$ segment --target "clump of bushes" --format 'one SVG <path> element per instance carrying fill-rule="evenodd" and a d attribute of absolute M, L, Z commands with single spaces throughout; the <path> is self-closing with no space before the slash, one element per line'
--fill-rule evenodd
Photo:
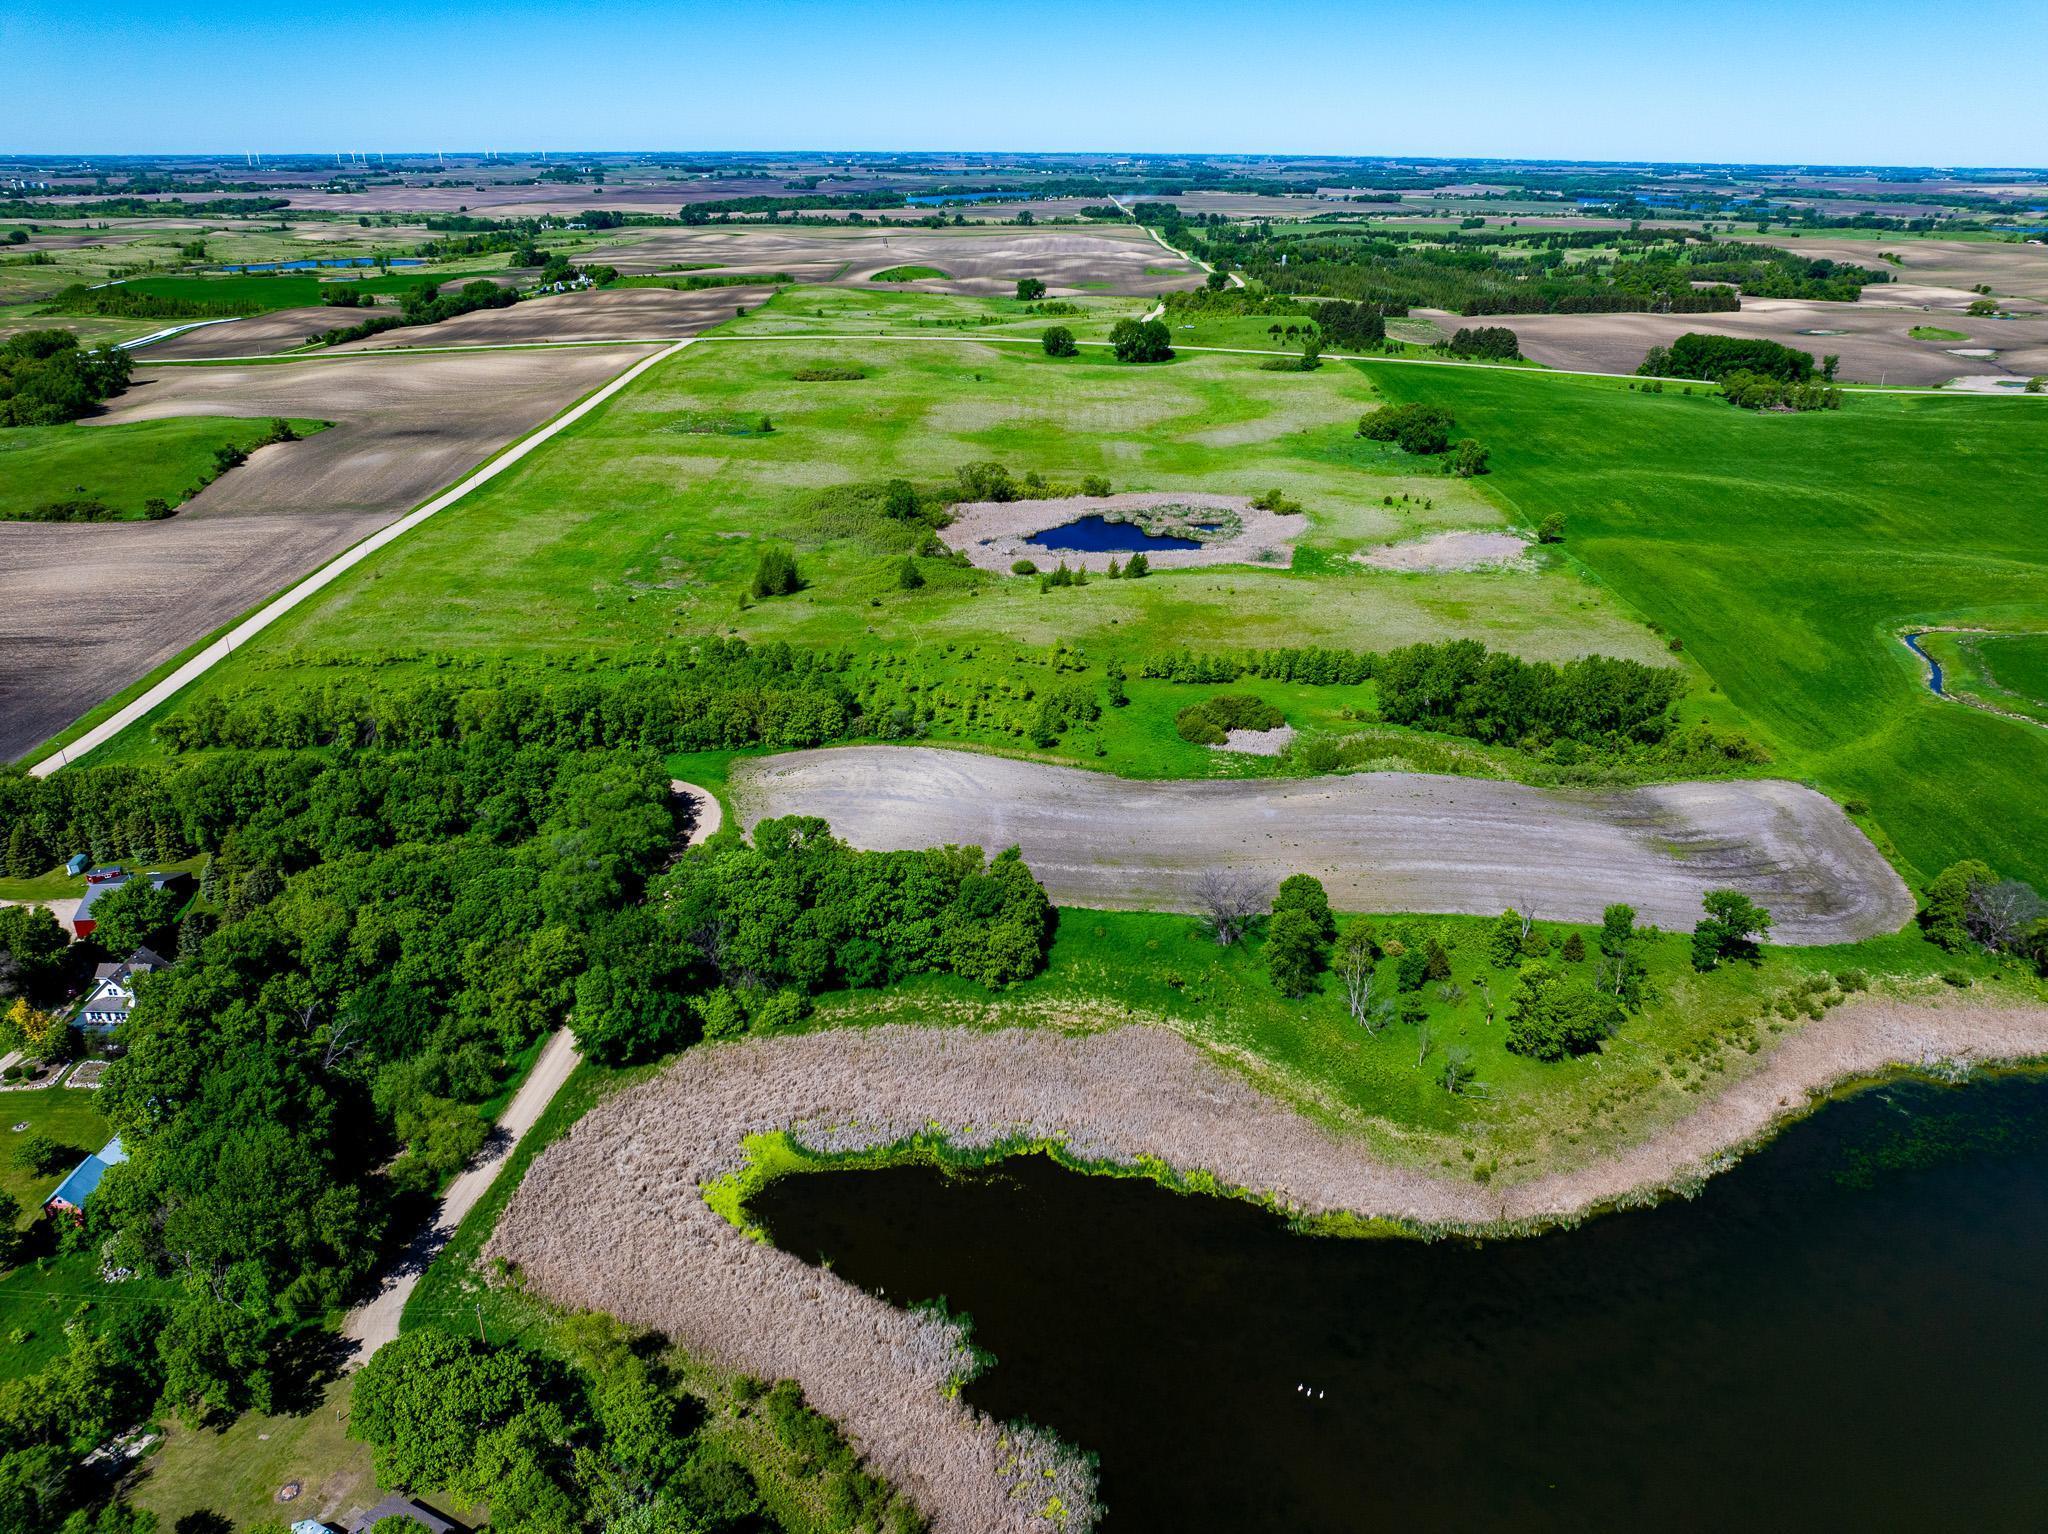
<path fill-rule="evenodd" d="M 794 555 L 786 549 L 770 548 L 763 551 L 757 563 L 750 585 L 752 595 L 758 599 L 793 594 L 802 588 L 803 582 Z"/>
<path fill-rule="evenodd" d="M 1280 710 L 1254 695 L 1242 694 L 1218 694 L 1202 702 L 1184 707 L 1176 716 L 1176 730 L 1182 739 L 1197 745 L 1221 745 L 1226 743 L 1229 731 L 1238 729 L 1264 731 L 1283 725 L 1286 717 Z"/>
<path fill-rule="evenodd" d="M 1452 355 L 1463 358 L 1489 360 L 1521 360 L 1518 337 L 1512 329 L 1500 326 L 1459 328 L 1446 347 Z"/>
<path fill-rule="evenodd" d="M 1415 403 L 1380 407 L 1361 417 L 1356 435 L 1371 440 L 1395 443 L 1404 451 L 1421 457 L 1447 451 L 1455 420 L 1451 413 L 1437 406 Z"/>
<path fill-rule="evenodd" d="M 868 375 L 865 369 L 858 366 L 820 363 L 804 365 L 794 370 L 791 376 L 795 382 L 855 381 L 865 379 Z"/>
<path fill-rule="evenodd" d="M 1253 507 L 1283 515 L 1298 515 L 1303 513 L 1304 509 L 1301 503 L 1289 497 L 1281 489 L 1273 488 L 1252 499 L 1250 503 Z"/>
<path fill-rule="evenodd" d="M 103 400 L 125 390 L 133 365 L 131 354 L 118 348 L 88 349 L 80 347 L 76 338 L 69 330 L 28 330 L 0 342 L 0 427 L 61 424 L 90 412 Z"/>
<path fill-rule="evenodd" d="M 1064 326 L 1048 327 L 1041 337 L 1042 348 L 1045 355 L 1053 357 L 1071 357 L 1078 354 L 1078 347 L 1072 331 Z"/>
<path fill-rule="evenodd" d="M 1741 409 L 1801 412 L 1840 409 L 1842 394 L 1838 388 L 1815 382 L 1794 382 L 1747 371 L 1736 371 L 1721 379 L 1721 396 Z"/>
<path fill-rule="evenodd" d="M 1119 361 L 1131 363 L 1154 363 L 1172 359 L 1171 334 L 1166 325 L 1160 320 L 1142 321 L 1128 318 L 1118 321 L 1112 328 L 1109 339 L 1113 353 Z"/>
<path fill-rule="evenodd" d="M 1765 339 L 1686 333 L 1667 346 L 1652 346 L 1637 371 L 1640 376 L 1657 376 L 1719 381 L 1734 373 L 1749 373 L 1786 382 L 1804 383 L 1811 377 L 1816 363 L 1811 353 Z"/>

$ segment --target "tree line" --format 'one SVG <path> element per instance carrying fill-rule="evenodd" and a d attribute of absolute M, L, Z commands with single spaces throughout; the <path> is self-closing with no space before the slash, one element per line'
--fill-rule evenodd
<path fill-rule="evenodd" d="M 120 348 L 84 348 L 69 330 L 26 330 L 0 342 L 0 427 L 62 424 L 88 414 L 107 398 L 125 391 L 133 366 L 131 354 Z"/>

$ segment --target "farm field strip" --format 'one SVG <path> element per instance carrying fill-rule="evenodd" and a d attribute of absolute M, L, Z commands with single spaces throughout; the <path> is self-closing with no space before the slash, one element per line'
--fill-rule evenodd
<path fill-rule="evenodd" d="M 695 338 L 685 338 L 635 364 L 577 404 L 517 442 L 455 486 L 403 518 L 368 537 L 272 601 L 112 716 L 28 770 L 34 776 L 45 777 L 110 739 L 176 695 L 278 619 L 372 555 L 524 459 L 543 444 L 591 412 L 651 368 L 689 346 Z"/>
<path fill-rule="evenodd" d="M 1708 888 L 1737 887 L 1775 914 L 1774 940 L 1795 944 L 1848 943 L 1898 929 L 1916 908 L 1905 884 L 1835 804 L 1810 789 L 1770 780 L 1677 783 L 1617 792 L 1547 791 L 1513 783 L 1412 773 L 1362 773 L 1306 779 L 1138 782 L 1083 770 L 958 751 L 887 745 L 844 747 L 743 759 L 735 764 L 732 788 L 745 825 L 788 814 L 818 816 L 853 845 L 883 851 L 960 843 L 994 851 L 1015 844 L 1054 902 L 1062 906 L 1199 912 L 1201 877 L 1227 867 L 1273 886 L 1293 872 L 1316 874 L 1341 910 L 1491 915 L 1509 907 L 1553 921 L 1597 922 L 1605 905 L 1624 898 L 1654 925 L 1681 929 L 1696 919 Z"/>

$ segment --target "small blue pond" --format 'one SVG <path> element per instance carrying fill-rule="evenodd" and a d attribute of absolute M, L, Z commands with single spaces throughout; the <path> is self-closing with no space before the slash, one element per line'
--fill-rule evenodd
<path fill-rule="evenodd" d="M 1129 553 L 1195 549 L 1202 546 L 1197 540 L 1175 536 L 1150 534 L 1130 523 L 1108 521 L 1100 514 L 1091 514 L 1069 523 L 1032 534 L 1024 541 L 1043 548 L 1068 551 Z"/>
<path fill-rule="evenodd" d="M 366 268 L 378 265 L 376 258 L 305 259 L 277 262 L 249 263 L 224 267 L 226 272 L 245 273 L 309 270 L 319 268 Z M 387 260 L 386 265 L 393 267 L 409 267 L 424 264 L 420 259 L 394 257 Z"/>

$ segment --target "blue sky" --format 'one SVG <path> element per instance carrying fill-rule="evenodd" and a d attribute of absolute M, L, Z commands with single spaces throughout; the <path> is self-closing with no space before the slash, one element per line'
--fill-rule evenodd
<path fill-rule="evenodd" d="M 608 4 L 593 14 L 572 3 L 419 1 L 359 8 L 309 8 L 224 0 L 159 3 L 10 0 L 0 7 L 0 53 L 11 65 L 0 107 L 0 152 L 300 151 L 495 148 L 1008 149 L 1426 154 L 2004 165 L 2048 163 L 2048 119 L 2033 88 L 1986 85 L 2048 64 L 2048 0 L 1719 0 L 1391 0 L 1150 3 L 1146 0 L 829 4 L 814 0 Z"/>

